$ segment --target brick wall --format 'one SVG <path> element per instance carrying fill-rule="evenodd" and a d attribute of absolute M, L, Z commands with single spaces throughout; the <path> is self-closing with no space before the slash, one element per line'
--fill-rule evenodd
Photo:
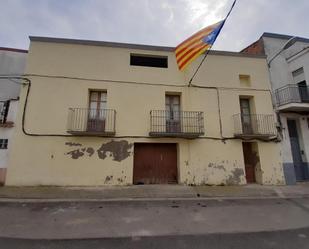
<path fill-rule="evenodd" d="M 254 54 L 259 55 L 263 55 L 265 54 L 263 40 L 261 37 L 260 39 L 253 43 L 244 49 L 240 51 L 243 53 Z"/>

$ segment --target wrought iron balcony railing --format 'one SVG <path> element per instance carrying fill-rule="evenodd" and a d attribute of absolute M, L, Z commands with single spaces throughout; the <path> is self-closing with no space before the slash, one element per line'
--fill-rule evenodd
<path fill-rule="evenodd" d="M 286 104 L 295 103 L 309 103 L 309 86 L 299 86 L 294 84 L 289 84 L 274 91 L 274 99 L 276 103 L 276 106 L 281 106 Z"/>
<path fill-rule="evenodd" d="M 203 112 L 189 111 L 177 111 L 155 110 L 150 111 L 150 122 L 151 126 L 149 136 L 156 136 L 179 137 L 187 137 L 192 138 L 200 136 L 204 134 L 204 116 Z"/>
<path fill-rule="evenodd" d="M 277 132 L 276 133 L 276 128 L 274 115 L 270 114 L 251 114 L 247 115 L 243 114 L 235 114 L 234 116 L 233 114 L 234 126 L 234 133 L 235 137 L 246 138 L 267 138 L 271 137 L 276 136 Z"/>
<path fill-rule="evenodd" d="M 67 131 L 72 134 L 87 135 L 92 135 L 111 136 L 115 135 L 115 125 L 116 111 L 111 109 L 98 109 L 76 108 L 70 108 L 68 118 L 68 127 Z"/>

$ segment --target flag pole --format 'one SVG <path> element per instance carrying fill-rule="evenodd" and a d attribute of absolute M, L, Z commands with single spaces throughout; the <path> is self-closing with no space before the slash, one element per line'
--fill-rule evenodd
<path fill-rule="evenodd" d="M 219 30 L 217 35 L 214 40 L 214 41 L 209 48 L 205 53 L 205 54 L 202 60 L 194 73 L 189 82 L 189 85 L 187 86 L 191 86 L 192 81 L 195 76 L 205 60 L 208 54 L 216 40 L 220 33 L 226 21 L 235 5 L 236 1 L 237 0 L 234 0 L 234 1 L 231 7 L 222 24 Z"/>

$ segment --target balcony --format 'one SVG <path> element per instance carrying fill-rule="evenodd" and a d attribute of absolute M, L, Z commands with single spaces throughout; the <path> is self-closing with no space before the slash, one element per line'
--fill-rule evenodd
<path fill-rule="evenodd" d="M 150 122 L 151 126 L 149 135 L 157 137 L 172 137 L 191 138 L 195 138 L 200 136 L 204 134 L 204 116 L 203 112 L 187 111 L 175 111 L 155 110 L 150 111 Z"/>
<path fill-rule="evenodd" d="M 98 109 L 76 108 L 70 108 L 68 118 L 68 125 L 67 132 L 73 135 L 97 136 L 115 136 L 115 125 L 116 111 L 111 109 Z"/>
<path fill-rule="evenodd" d="M 301 111 L 299 112 L 305 111 L 309 111 L 309 87 L 307 86 L 299 86 L 294 84 L 294 85 L 290 84 L 280 88 L 274 91 L 274 98 L 277 110 L 282 111 Z"/>
<path fill-rule="evenodd" d="M 11 101 L 0 101 L 0 127 L 6 128 L 10 128 L 14 126 L 14 123 L 12 121 L 8 121 L 7 119 L 9 110 L 10 102 Z"/>
<path fill-rule="evenodd" d="M 241 114 L 235 114 L 234 116 L 233 114 L 234 126 L 234 136 L 238 138 L 247 139 L 251 139 L 258 138 L 267 140 L 272 137 L 276 136 L 277 132 L 276 133 L 275 120 L 274 115 L 270 114 L 247 114 L 249 115 Z"/>

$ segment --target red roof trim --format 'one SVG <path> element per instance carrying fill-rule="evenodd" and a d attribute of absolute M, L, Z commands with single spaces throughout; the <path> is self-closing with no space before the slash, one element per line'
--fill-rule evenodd
<path fill-rule="evenodd" d="M 0 50 L 5 51 L 17 52 L 24 53 L 28 53 L 28 50 L 14 48 L 0 47 Z"/>

